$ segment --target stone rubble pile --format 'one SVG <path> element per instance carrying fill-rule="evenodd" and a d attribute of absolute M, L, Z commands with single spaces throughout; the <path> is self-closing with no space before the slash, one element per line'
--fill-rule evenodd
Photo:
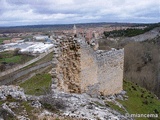
<path fill-rule="evenodd" d="M 11 85 L 7 86 L 3 85 L 4 86 L 0 86 L 0 99 L 2 100 L 6 100 L 7 98 L 7 96 L 12 96 L 12 98 L 20 100 L 25 100 L 26 102 L 26 97 L 24 93 L 24 90 L 18 86 Z"/>

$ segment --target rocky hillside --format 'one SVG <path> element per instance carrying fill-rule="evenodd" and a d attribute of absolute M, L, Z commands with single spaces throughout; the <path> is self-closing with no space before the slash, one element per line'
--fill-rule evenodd
<path fill-rule="evenodd" d="M 155 95 L 140 87 L 129 82 L 124 81 L 124 91 L 119 94 L 107 96 L 92 97 L 85 93 L 81 94 L 71 94 L 58 91 L 56 88 L 51 92 L 45 95 L 38 96 L 30 95 L 25 94 L 23 89 L 18 86 L 0 86 L 0 119 L 3 120 L 11 120 L 9 119 L 16 120 L 132 120 L 134 119 L 124 115 L 126 114 L 137 113 L 147 113 L 160 114 L 160 109 L 157 107 L 160 106 L 160 102 Z M 147 120 L 150 118 L 137 118 L 133 118 L 139 120 Z"/>
<path fill-rule="evenodd" d="M 157 95 L 159 98 L 160 96 L 160 78 L 159 76 L 160 72 L 159 68 L 160 68 L 159 64 L 160 62 L 160 54 L 159 56 L 160 49 L 159 45 L 160 37 L 150 40 L 148 40 L 141 42 L 139 42 L 131 43 L 125 46 L 124 72 L 124 79 L 129 80 L 151 91 Z"/>
<path fill-rule="evenodd" d="M 48 120 L 51 118 L 56 120 L 58 119 L 62 120 L 62 119 L 66 120 L 66 119 L 70 120 L 75 119 L 75 120 L 79 119 L 83 119 L 87 120 L 91 119 L 94 120 L 98 119 L 102 120 L 117 119 L 122 119 L 127 120 L 130 119 L 126 117 L 121 113 L 109 107 L 108 101 L 110 103 L 116 104 L 114 105 L 120 108 L 119 109 L 125 113 L 126 111 L 120 103 L 115 100 L 116 98 L 115 96 L 105 97 L 100 96 L 97 98 L 93 98 L 86 94 L 71 94 L 65 93 L 58 91 L 53 91 L 55 92 L 47 95 L 39 96 L 37 96 L 25 95 L 23 89 L 18 86 L 1 86 L 0 89 L 0 97 L 1 101 L 0 102 L 1 106 L 0 113 L 0 118 L 6 120 L 13 118 L 15 119 L 22 120 L 42 120 L 46 119 Z M 122 98 L 127 99 L 127 95 L 126 97 L 124 90 L 121 94 L 117 95 L 117 98 L 124 99 Z"/>
<path fill-rule="evenodd" d="M 144 33 L 145 34 L 136 35 L 138 36 L 128 37 L 123 37 L 125 36 L 117 37 L 110 37 L 104 38 L 99 40 L 99 49 L 105 50 L 107 49 L 116 48 L 118 49 L 123 48 L 128 44 L 134 42 L 139 42 L 151 40 L 156 38 L 160 36 L 160 27 L 157 27 L 149 31 Z"/>
<path fill-rule="evenodd" d="M 156 27 L 158 28 L 153 28 L 155 29 L 151 30 L 150 31 L 143 34 L 138 35 L 133 37 L 128 37 L 124 38 L 124 41 L 142 41 L 151 40 L 155 38 L 156 37 L 160 36 L 160 27 Z"/>

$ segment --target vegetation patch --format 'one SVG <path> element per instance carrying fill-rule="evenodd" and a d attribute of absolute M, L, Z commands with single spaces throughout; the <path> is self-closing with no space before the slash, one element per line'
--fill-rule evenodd
<path fill-rule="evenodd" d="M 67 107 L 66 103 L 67 102 L 59 98 L 52 98 L 52 96 L 53 95 L 49 94 L 48 95 L 43 97 L 43 98 L 40 99 L 40 101 L 45 109 L 47 109 L 55 113 L 59 113 L 60 111 L 58 110 L 63 110 Z"/>
<path fill-rule="evenodd" d="M 29 61 L 35 57 L 23 54 L 18 54 L 18 50 L 14 50 L 16 51 L 9 51 L 1 52 L 0 57 L 0 71 L 6 71 L 4 70 L 9 69 L 13 67 L 13 65 L 19 64 L 23 64 L 28 61 Z"/>
<path fill-rule="evenodd" d="M 97 101 L 93 102 L 98 106 L 104 107 L 105 105 L 102 104 Z"/>
<path fill-rule="evenodd" d="M 16 120 L 16 118 L 14 116 L 4 109 L 0 107 L 0 118 L 3 118 L 5 120 Z"/>
<path fill-rule="evenodd" d="M 105 31 L 104 33 L 105 37 L 123 37 L 121 36 L 127 37 L 131 37 L 142 34 L 151 30 L 157 27 L 160 27 L 160 24 L 158 23 L 154 24 L 151 24 L 147 25 L 147 27 L 143 29 L 134 29 L 130 28 L 125 30 L 114 30 L 109 32 Z"/>
<path fill-rule="evenodd" d="M 51 75 L 46 73 L 44 74 L 38 74 L 33 77 L 32 78 L 28 80 L 23 83 L 20 84 L 21 87 L 24 88 L 26 94 L 35 95 L 41 95 L 47 93 L 49 91 L 51 83 Z"/>
<path fill-rule="evenodd" d="M 107 106 L 108 106 L 113 109 L 116 110 L 116 111 L 122 113 L 120 114 L 125 114 L 127 112 L 122 108 L 121 108 L 117 105 L 114 103 L 109 101 L 105 101 L 106 105 Z"/>
<path fill-rule="evenodd" d="M 157 114 L 159 115 L 159 119 L 158 117 L 157 120 L 160 119 L 160 102 L 155 95 L 145 89 L 140 87 L 137 85 L 133 83 L 128 81 L 124 81 L 124 90 L 127 91 L 128 100 L 123 101 L 119 100 L 119 101 L 126 109 L 130 114 Z M 156 118 L 134 118 L 137 120 L 156 120 Z"/>
<path fill-rule="evenodd" d="M 32 56 L 26 55 L 15 53 L 18 51 L 14 50 L 16 51 L 9 51 L 1 52 L 0 59 L 0 63 L 23 63 L 32 59 L 34 57 Z"/>
<path fill-rule="evenodd" d="M 17 107 L 13 107 L 13 106 L 9 108 L 14 112 L 14 113 L 18 115 L 22 115 L 27 114 L 27 117 L 31 119 L 32 120 L 34 120 L 38 118 L 34 115 L 33 111 L 34 109 L 31 105 L 29 101 L 25 101 L 19 100 L 14 99 L 11 95 L 8 95 L 6 100 L 2 101 L 0 101 L 0 105 L 3 105 L 1 104 L 6 103 L 6 105 L 11 105 L 9 104 L 14 103 L 18 106 Z M 16 116 L 14 116 L 0 106 L 0 117 L 4 118 L 4 120 L 18 120 L 14 117 Z M 26 113 L 22 112 L 25 111 L 26 111 Z"/>
<path fill-rule="evenodd" d="M 53 52 L 50 53 L 41 59 L 23 68 L 21 69 L 27 69 L 31 67 L 35 66 L 48 62 L 52 60 L 53 56 Z"/>
<path fill-rule="evenodd" d="M 0 60 L 1 62 L 10 63 L 17 63 L 21 61 L 21 56 L 13 56 L 9 58 L 4 58 Z"/>
<path fill-rule="evenodd" d="M 0 39 L 0 44 L 2 44 L 4 40 L 10 40 L 12 38 L 2 37 Z"/>

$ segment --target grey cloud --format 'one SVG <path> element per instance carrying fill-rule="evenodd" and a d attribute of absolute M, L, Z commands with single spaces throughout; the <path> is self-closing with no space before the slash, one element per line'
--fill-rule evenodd
<path fill-rule="evenodd" d="M 4 25 L 8 22 L 10 25 L 13 20 L 12 25 L 33 24 L 42 24 L 46 23 L 51 24 L 69 23 L 82 22 L 136 22 L 159 22 L 159 15 L 160 17 L 159 9 L 160 3 L 155 0 L 140 0 L 142 1 L 136 0 L 109 0 L 111 1 L 105 0 L 65 0 L 67 1 L 61 0 L 0 0 L 0 4 L 3 6 L 0 9 L 1 18 L 0 19 L 0 26 Z"/>

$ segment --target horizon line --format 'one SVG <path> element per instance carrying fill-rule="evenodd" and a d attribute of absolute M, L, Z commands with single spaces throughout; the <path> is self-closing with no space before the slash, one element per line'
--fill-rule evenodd
<path fill-rule="evenodd" d="M 111 24 L 153 24 L 160 23 L 160 22 L 88 22 L 84 23 L 68 23 L 62 24 L 64 23 L 52 24 L 36 24 L 28 25 L 30 24 L 26 25 L 15 25 L 11 26 L 13 25 L 6 26 L 8 25 L 4 26 L 0 26 L 1 28 L 5 27 L 3 28 L 16 27 L 20 27 L 35 26 L 52 26 L 56 25 L 54 26 L 59 25 L 72 25 L 76 24 L 74 25 L 83 24 L 96 24 L 100 23 Z"/>

